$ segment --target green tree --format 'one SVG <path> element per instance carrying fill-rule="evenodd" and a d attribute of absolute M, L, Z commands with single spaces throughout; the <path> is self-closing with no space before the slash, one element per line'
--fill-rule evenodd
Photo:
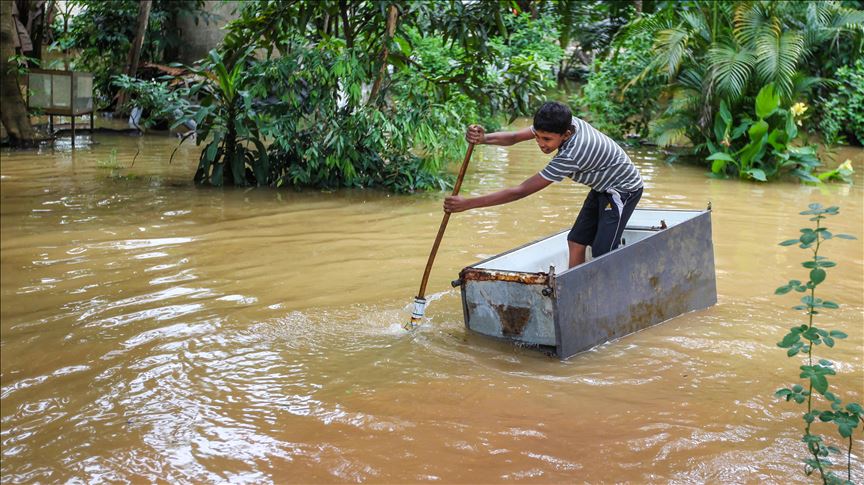
<path fill-rule="evenodd" d="M 237 82 L 236 97 L 205 97 L 201 109 L 187 114 L 213 130 L 213 138 L 198 135 L 198 142 L 206 144 L 195 180 L 205 184 L 309 185 L 319 187 L 384 186 L 402 192 L 441 186 L 440 170 L 462 150 L 464 123 L 498 115 L 527 114 L 555 80 L 551 69 L 560 59 L 560 50 L 530 40 L 539 37 L 522 31 L 540 32 L 542 21 L 515 20 L 510 2 L 412 1 L 262 1 L 246 3 L 239 18 L 231 23 L 221 51 L 214 54 Z M 268 142 L 266 169 L 246 156 L 229 156 L 247 133 L 258 161 L 265 154 L 257 142 Z M 213 87 L 218 83 L 211 77 L 201 84 Z M 250 50 L 263 53 L 259 59 L 248 56 Z M 229 103 L 241 103 L 233 108 L 220 106 Z M 543 40 L 554 45 L 554 36 Z M 227 135 L 234 129 L 240 138 Z"/>
<path fill-rule="evenodd" d="M 70 7 L 78 8 L 78 13 L 69 20 L 68 33 L 59 18 L 54 25 L 55 49 L 75 51 L 77 55 L 71 63 L 71 68 L 95 73 L 94 86 L 103 107 L 112 106 L 117 87 L 112 84 L 112 79 L 123 73 L 136 32 L 136 20 L 139 10 L 139 0 L 70 0 Z M 204 0 L 153 0 L 139 62 L 168 63 L 176 61 L 178 49 L 182 42 L 181 33 L 177 26 L 177 19 L 185 15 L 209 21 L 210 17 L 202 10 L 205 4 Z"/>

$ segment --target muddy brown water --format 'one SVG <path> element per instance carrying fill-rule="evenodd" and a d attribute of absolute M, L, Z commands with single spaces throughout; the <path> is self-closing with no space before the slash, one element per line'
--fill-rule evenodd
<path fill-rule="evenodd" d="M 772 392 L 797 380 L 799 362 L 774 345 L 790 326 L 803 322 L 790 296 L 773 296 L 773 289 L 791 279 L 804 279 L 802 250 L 777 246 L 808 223 L 799 213 L 810 201 L 841 206 L 841 215 L 826 222 L 832 230 L 864 237 L 864 151 L 843 148 L 837 158 L 854 160 L 856 184 L 813 187 L 790 182 L 760 184 L 708 179 L 699 167 L 667 163 L 656 149 L 630 150 L 647 183 L 641 207 L 702 208 L 712 202 L 719 303 L 709 310 L 688 314 L 564 361 L 466 332 L 459 294 L 448 285 L 463 266 L 570 226 L 587 189 L 566 181 L 513 204 L 453 215 L 429 281 L 427 319 L 414 334 L 402 331 L 441 217 L 442 192 L 400 197 L 380 192 L 200 189 L 190 183 L 199 151 L 189 144 L 168 164 L 175 138 L 98 135 L 95 146 L 82 135 L 74 152 L 63 142 L 37 152 L 2 152 L 2 280 L 2 328 L 0 370 L 2 405 L 2 482 L 248 482 L 252 483 L 401 482 L 487 483 L 491 482 L 776 483 L 803 480 L 800 406 L 778 401 Z M 822 323 L 846 331 L 850 338 L 818 353 L 836 362 L 841 375 L 830 380 L 845 400 L 864 401 L 864 249 L 859 241 L 829 241 L 822 253 L 838 262 L 819 292 L 843 305 Z M 509 148 L 487 147 L 477 150 L 462 191 L 475 195 L 518 183 L 541 168 L 547 158 L 531 143 Z M 864 441 L 858 432 L 853 473 L 864 481 Z"/>

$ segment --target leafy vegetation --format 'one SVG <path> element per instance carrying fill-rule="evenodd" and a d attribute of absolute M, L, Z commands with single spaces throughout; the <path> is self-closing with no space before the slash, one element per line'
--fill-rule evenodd
<path fill-rule="evenodd" d="M 55 24 L 56 47 L 78 51 L 75 67 L 94 71 L 102 106 L 110 105 L 118 88 L 132 98 L 119 109 L 144 108 L 143 129 L 175 122 L 196 122 L 203 151 L 195 179 L 204 184 L 340 187 L 382 187 L 405 192 L 446 186 L 445 165 L 462 153 L 464 125 L 479 122 L 492 130 L 520 115 L 529 115 L 555 85 L 555 78 L 588 76 L 580 94 L 570 99 L 572 107 L 600 130 L 616 138 L 649 137 L 662 146 L 686 144 L 711 167 L 713 176 L 765 181 L 791 174 L 808 183 L 849 179 L 850 168 L 817 173 L 822 164 L 817 146 L 807 142 L 812 130 L 820 129 L 827 143 L 862 141 L 864 16 L 861 1 L 779 1 L 646 0 L 642 2 L 523 0 L 490 2 L 387 0 L 259 0 L 240 3 L 240 17 L 227 25 L 225 41 L 193 69 L 195 86 L 120 77 L 133 35 L 138 2 L 72 0 L 80 10 L 67 30 Z M 175 20 L 184 14 L 207 19 L 202 0 L 154 0 L 141 60 L 166 63 L 174 59 L 180 41 Z"/>
<path fill-rule="evenodd" d="M 122 74 L 127 62 L 130 47 L 135 35 L 135 29 L 139 6 L 138 0 L 69 0 L 67 8 L 80 10 L 70 20 L 67 31 L 59 16 L 53 25 L 55 41 L 51 49 L 64 51 L 71 50 L 77 54 L 72 58 L 70 68 L 94 73 L 94 85 L 101 108 L 111 106 L 118 87 L 112 83 L 113 78 Z M 210 18 L 203 10 L 204 0 L 153 0 L 152 8 L 148 21 L 148 30 L 142 50 L 141 62 L 167 63 L 176 61 L 182 40 L 175 21 L 180 17 L 189 16 L 206 20 Z"/>
<path fill-rule="evenodd" d="M 205 145 L 195 180 L 203 184 L 335 187 L 384 187 L 401 192 L 447 186 L 440 174 L 445 163 L 456 158 L 463 148 L 464 125 L 469 121 L 493 120 L 502 115 L 528 114 L 546 89 L 555 86 L 551 68 L 560 60 L 561 50 L 550 46 L 556 33 L 548 21 L 528 19 L 486 2 L 467 4 L 459 1 L 374 3 L 370 2 L 264 1 L 245 4 L 240 17 L 229 25 L 223 48 L 210 54 L 206 63 L 192 70 L 201 80 L 186 93 L 199 107 L 187 106 L 185 119 L 193 119 L 200 126 L 197 141 Z M 256 50 L 265 53 L 262 60 L 249 55 Z"/>
<path fill-rule="evenodd" d="M 819 126 L 827 143 L 835 143 L 842 139 L 859 145 L 864 145 L 864 59 L 858 59 L 854 66 L 843 66 L 836 72 L 837 90 L 824 99 L 820 104 L 823 115 Z"/>
<path fill-rule="evenodd" d="M 844 112 L 839 105 L 861 93 L 850 65 L 860 58 L 864 41 L 864 11 L 852 7 L 856 2 L 824 1 L 789 2 L 770 0 L 744 2 L 692 0 L 657 6 L 654 12 L 641 15 L 619 32 L 615 40 L 615 55 L 625 55 L 625 62 L 619 64 L 615 56 L 598 61 L 581 97 L 574 100 L 598 126 L 620 137 L 630 131 L 645 132 L 643 126 L 650 123 L 651 137 L 661 146 L 688 144 L 694 153 L 710 160 L 715 176 L 726 175 L 761 181 L 789 173 L 814 184 L 820 179 L 812 171 L 820 164 L 815 147 L 806 144 L 804 132 L 794 144 L 801 115 L 793 121 L 789 110 L 794 106 L 817 106 L 815 120 L 821 118 L 830 143 L 841 125 L 859 112 Z M 779 105 L 766 117 L 759 117 L 755 109 L 757 95 L 770 85 Z M 821 109 L 819 99 L 838 97 L 837 104 Z M 834 81 L 835 74 L 844 76 L 843 86 Z M 663 87 L 659 96 L 653 89 L 662 81 Z M 836 95 L 848 91 L 851 84 L 852 95 Z M 611 97 L 623 102 L 606 101 Z M 814 127 L 810 122 L 801 129 Z M 660 104 L 660 112 L 652 112 Z"/>
<path fill-rule="evenodd" d="M 816 148 L 803 142 L 803 146 L 793 146 L 792 142 L 798 135 L 798 127 L 796 121 L 796 113 L 800 116 L 806 108 L 800 103 L 788 109 L 780 109 L 780 96 L 776 91 L 772 82 L 761 89 L 755 100 L 755 120 L 746 115 L 741 117 L 737 126 L 725 100 L 721 101 L 720 109 L 715 117 L 714 137 L 719 140 L 721 148 L 717 147 L 709 139 L 706 143 L 714 152 L 706 159 L 712 162 L 711 168 L 713 173 L 719 175 L 725 174 L 729 168 L 741 178 L 748 178 L 764 182 L 770 178 L 775 178 L 785 171 L 790 171 L 804 181 L 818 183 L 822 181 L 813 175 L 813 170 L 822 164 L 816 156 Z"/>
<path fill-rule="evenodd" d="M 648 137 L 649 121 L 654 118 L 658 108 L 658 99 L 664 85 L 662 75 L 652 74 L 641 78 L 626 89 L 622 89 L 630 80 L 636 78 L 648 65 L 650 61 L 648 53 L 652 44 L 652 38 L 648 32 L 642 31 L 632 35 L 623 35 L 617 38 L 612 51 L 608 58 L 597 58 L 592 65 L 593 72 L 580 94 L 571 100 L 572 106 L 597 129 L 616 139 L 622 139 L 631 134 L 641 137 Z"/>
<path fill-rule="evenodd" d="M 174 88 L 166 80 L 144 80 L 130 77 L 124 74 L 114 78 L 112 84 L 118 88 L 124 90 L 128 96 L 123 106 L 118 107 L 121 112 L 130 112 L 134 108 L 142 109 L 142 114 L 137 126 L 143 131 L 152 127 L 165 129 L 174 122 L 176 118 L 188 108 L 189 102 L 184 96 L 188 92 Z"/>
<path fill-rule="evenodd" d="M 826 269 L 835 267 L 836 263 L 819 254 L 820 246 L 831 239 L 856 239 L 851 235 L 831 233 L 822 223 L 827 217 L 837 215 L 840 209 L 835 206 L 826 208 L 815 202 L 800 215 L 810 215 L 815 227 L 802 228 L 799 238 L 784 241 L 779 245 L 786 246 L 797 245 L 801 248 L 812 252 L 812 258 L 802 262 L 802 266 L 809 271 L 809 280 L 805 283 L 798 280 L 792 280 L 776 289 L 775 294 L 781 295 L 792 292 L 805 293 L 794 309 L 805 311 L 808 323 L 792 327 L 778 344 L 791 357 L 801 354 L 805 355 L 800 375 L 805 381 L 805 385 L 797 384 L 778 390 L 774 395 L 799 404 L 806 403 L 806 411 L 803 415 L 804 433 L 802 440 L 806 445 L 810 456 L 805 462 L 807 476 L 818 470 L 823 483 L 852 483 L 852 459 L 853 433 L 864 418 L 864 408 L 858 403 L 851 402 L 844 405 L 836 390 L 829 390 L 829 376 L 836 375 L 837 370 L 834 363 L 828 360 L 814 358 L 814 348 L 822 344 L 831 349 L 837 340 L 845 339 L 847 335 L 839 330 L 825 330 L 814 325 L 814 317 L 825 311 L 840 308 L 838 303 L 816 297 L 816 289 L 828 278 Z M 846 441 L 846 479 L 832 472 L 830 454 L 843 454 L 840 448 L 830 445 L 822 435 L 813 433 L 813 424 L 819 422 L 834 424 L 841 439 Z M 830 409 L 816 409 L 819 402 L 829 405 Z"/>

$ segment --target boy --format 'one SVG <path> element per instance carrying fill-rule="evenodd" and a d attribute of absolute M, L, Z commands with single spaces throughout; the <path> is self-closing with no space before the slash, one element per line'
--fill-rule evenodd
<path fill-rule="evenodd" d="M 507 203 L 523 198 L 567 177 L 591 187 L 583 205 L 568 236 L 569 264 L 571 268 L 585 262 L 586 246 L 592 246 L 592 257 L 597 257 L 618 247 L 624 228 L 642 194 L 643 181 L 638 170 L 621 147 L 611 139 L 580 119 L 573 116 L 569 107 L 559 102 L 547 102 L 536 113 L 531 127 L 512 132 L 500 132 L 485 134 L 483 128 L 477 125 L 470 126 L 465 136 L 469 143 L 508 146 L 534 138 L 542 152 L 548 154 L 558 150 L 554 157 L 544 169 L 517 186 L 474 198 L 447 196 L 444 202 L 444 210 L 449 213 Z"/>

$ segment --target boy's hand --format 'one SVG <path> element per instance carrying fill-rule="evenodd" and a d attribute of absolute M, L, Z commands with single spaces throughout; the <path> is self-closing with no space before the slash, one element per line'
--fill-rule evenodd
<path fill-rule="evenodd" d="M 444 211 L 448 213 L 459 212 L 465 211 L 470 208 L 467 202 L 466 198 L 459 196 L 447 196 L 444 201 Z"/>
<path fill-rule="evenodd" d="M 474 144 L 485 144 L 485 131 L 483 127 L 479 125 L 470 125 L 466 133 L 466 139 L 469 143 Z"/>

